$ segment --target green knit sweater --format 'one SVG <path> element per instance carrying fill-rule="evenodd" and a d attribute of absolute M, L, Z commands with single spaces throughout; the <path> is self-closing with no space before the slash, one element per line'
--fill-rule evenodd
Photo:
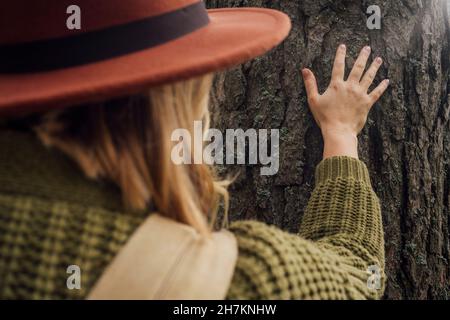
<path fill-rule="evenodd" d="M 119 191 L 110 184 L 87 180 L 74 163 L 57 151 L 45 149 L 32 134 L 2 128 L 0 132 L 0 299 L 81 299 L 85 297 L 103 271 L 144 218 L 144 214 L 129 213 L 122 210 Z M 232 299 L 378 299 L 384 292 L 384 255 L 380 208 L 378 199 L 371 187 L 367 168 L 361 161 L 346 157 L 334 157 L 321 162 L 316 169 L 316 185 L 303 217 L 298 234 L 292 234 L 256 221 L 234 221 L 230 228 L 238 240 L 239 256 L 227 298 Z M 81 270 L 81 290 L 69 290 L 66 285 L 68 265 L 79 265 Z M 369 265 L 381 274 L 381 288 L 377 290 L 369 282 Z"/>

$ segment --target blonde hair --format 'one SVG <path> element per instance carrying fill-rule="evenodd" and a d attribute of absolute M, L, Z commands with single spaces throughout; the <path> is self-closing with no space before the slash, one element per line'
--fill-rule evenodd
<path fill-rule="evenodd" d="M 228 210 L 228 193 L 226 188 L 230 182 L 218 180 L 212 168 L 206 165 L 176 165 L 171 160 L 171 151 L 174 143 L 171 139 L 172 131 L 181 128 L 193 132 L 194 121 L 204 120 L 204 130 L 209 129 L 209 117 L 208 104 L 213 75 L 196 78 L 150 89 L 148 94 L 138 95 L 56 111 L 51 111 L 44 114 L 34 129 L 38 136 L 46 145 L 56 147 L 76 161 L 87 176 L 94 179 L 105 178 L 115 183 L 121 190 L 125 207 L 134 210 L 144 210 L 149 208 L 150 203 L 154 205 L 159 214 L 189 225 L 205 235 L 209 234 L 216 220 L 220 201 L 224 200 L 225 216 Z"/>

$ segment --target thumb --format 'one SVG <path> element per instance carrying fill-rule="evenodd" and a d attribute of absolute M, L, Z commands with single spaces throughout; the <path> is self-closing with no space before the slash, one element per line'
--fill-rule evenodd
<path fill-rule="evenodd" d="M 312 71 L 306 68 L 305 67 L 302 71 L 303 78 L 305 83 L 306 93 L 307 91 L 308 100 L 310 100 L 314 99 L 319 95 L 318 90 L 316 79 Z"/>

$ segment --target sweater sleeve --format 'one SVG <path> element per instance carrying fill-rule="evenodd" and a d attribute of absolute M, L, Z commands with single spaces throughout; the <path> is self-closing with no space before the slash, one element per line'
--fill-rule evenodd
<path fill-rule="evenodd" d="M 384 247 L 379 200 L 372 189 L 368 172 L 366 166 L 359 160 L 347 157 L 334 157 L 322 161 L 316 169 L 316 185 L 308 204 L 301 223 L 299 234 L 291 234 L 274 227 L 255 221 L 243 221 L 232 223 L 231 228 L 238 240 L 239 255 L 233 279 L 228 294 L 228 299 L 376 299 L 382 296 L 384 289 Z"/>

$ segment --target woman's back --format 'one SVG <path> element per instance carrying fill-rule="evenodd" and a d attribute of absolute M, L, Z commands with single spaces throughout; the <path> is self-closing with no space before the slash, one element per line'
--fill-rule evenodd
<path fill-rule="evenodd" d="M 60 299 L 85 298 L 106 267 L 146 217 L 145 212 L 127 212 L 121 204 L 119 191 L 112 184 L 89 181 L 72 161 L 58 151 L 48 149 L 31 133 L 2 127 L 0 135 L 2 150 L 0 157 L 0 267 L 0 297 L 5 299 L 28 298 Z M 317 168 L 316 187 L 303 217 L 298 236 L 255 221 L 240 221 L 232 223 L 230 229 L 238 239 L 239 257 L 227 297 L 233 299 L 321 299 L 376 298 L 383 292 L 382 288 L 372 288 L 367 285 L 370 274 L 366 271 L 372 265 L 382 273 L 384 262 L 380 212 L 378 201 L 370 186 L 367 170 L 362 162 L 348 157 L 335 157 L 323 161 Z M 80 266 L 82 289 L 69 289 L 66 283 L 71 274 L 66 271 L 70 265 Z"/>

